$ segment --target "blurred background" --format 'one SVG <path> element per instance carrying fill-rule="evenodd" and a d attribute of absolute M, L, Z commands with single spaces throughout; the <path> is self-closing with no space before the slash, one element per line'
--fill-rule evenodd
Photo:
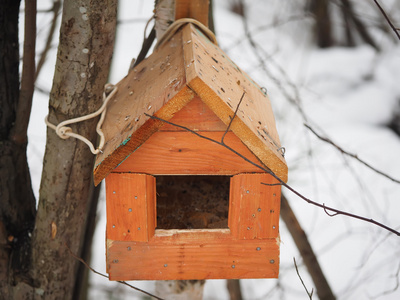
<path fill-rule="evenodd" d="M 213 0 L 212 7 L 215 33 L 220 46 L 234 62 L 261 86 L 266 88 L 272 104 L 281 141 L 286 150 L 285 155 L 289 168 L 289 185 L 306 197 L 321 204 L 378 221 L 396 230 L 400 229 L 400 91 L 400 41 L 374 1 L 334 0 L 302 0 L 298 1 L 258 0 Z M 341 215 L 330 216 L 322 209 L 309 204 L 284 188 L 282 193 L 299 221 L 301 240 L 308 240 L 331 290 L 337 299 L 400 299 L 399 279 L 400 267 L 400 240 L 398 236 L 372 224 Z M 58 1 L 38 0 L 37 62 L 46 46 L 48 51 L 36 82 L 29 133 L 28 157 L 34 191 L 38 199 L 46 135 L 44 119 L 48 112 L 48 103 L 56 59 L 61 11 L 52 9 Z M 242 299 L 309 299 L 301 280 L 300 275 L 309 292 L 314 289 L 313 299 L 318 299 L 314 282 L 285 221 L 280 221 L 281 246 L 280 277 L 276 279 L 239 280 Z M 152 24 L 145 32 L 146 23 L 153 17 L 154 2 L 141 0 L 119 0 L 117 35 L 109 82 L 115 84 L 127 74 L 131 60 L 139 55 L 144 36 L 149 34 Z M 88 299 L 150 299 L 143 294 L 89 272 Z M 99 272 L 105 273 L 105 198 L 101 190 L 90 265 Z M 239 299 L 230 297 L 226 280 L 208 280 L 205 284 L 204 299 Z M 399 28 L 400 2 L 395 0 L 381 0 L 381 5 L 392 22 Z M 154 281 L 129 282 L 149 292 L 154 292 Z M 50 42 L 46 44 L 53 22 L 56 28 Z M 369 167 L 357 160 L 355 156 L 373 167 Z"/>

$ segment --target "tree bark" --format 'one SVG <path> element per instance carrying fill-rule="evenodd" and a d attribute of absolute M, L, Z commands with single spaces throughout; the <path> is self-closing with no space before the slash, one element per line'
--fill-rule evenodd
<path fill-rule="evenodd" d="M 94 156 L 85 144 L 74 139 L 62 140 L 50 129 L 47 133 L 47 140 L 38 211 L 35 221 L 35 202 L 32 191 L 26 157 L 26 141 L 17 137 L 23 137 L 24 131 L 14 129 L 18 112 L 19 96 L 18 51 L 18 25 L 19 1 L 8 0 L 4 2 L 0 14 L 0 103 L 2 108 L 0 112 L 0 263 L 0 295 L 6 299 L 72 299 L 78 271 L 79 262 L 70 255 L 69 249 L 80 257 L 84 240 L 89 238 L 85 235 L 88 217 L 96 209 L 91 196 L 93 191 L 92 174 Z M 113 49 L 116 21 L 117 0 L 84 0 L 78 1 L 66 0 L 64 4 L 57 61 L 49 107 L 49 120 L 55 124 L 67 119 L 91 113 L 101 107 L 103 89 L 107 79 Z M 92 141 L 96 141 L 95 120 L 71 126 L 73 130 L 87 137 Z M 20 109 L 30 110 L 25 103 Z M 34 80 L 34 72 L 28 77 Z M 30 238 L 34 223 L 32 242 Z"/>
<path fill-rule="evenodd" d="M 21 114 L 19 112 L 31 101 L 33 89 L 33 82 L 28 82 L 34 71 L 34 38 L 24 44 L 24 60 L 23 81 L 20 88 L 24 90 L 19 92 L 19 60 L 18 21 L 20 1 L 8 0 L 2 2 L 2 7 L 0 13 L 0 139 L 0 267 L 0 295 L 6 298 L 11 298 L 12 292 L 11 286 L 16 282 L 31 282 L 28 274 L 30 263 L 30 245 L 35 215 L 35 199 L 32 191 L 30 175 L 26 155 L 26 128 L 29 117 L 29 110 L 27 116 L 28 120 L 20 120 Z M 33 12 L 32 18 L 25 18 L 26 23 L 31 31 L 35 34 L 35 1 L 26 5 L 27 15 Z M 15 138 L 16 130 L 20 133 L 21 139 Z"/>
<path fill-rule="evenodd" d="M 38 209 L 33 239 L 32 273 L 37 285 L 36 291 L 44 298 L 61 299 L 72 299 L 79 262 L 70 255 L 69 249 L 80 257 L 84 240 L 88 216 L 94 208 L 91 207 L 92 175 L 94 158 L 86 144 L 72 138 L 65 140 L 60 139 L 53 130 L 48 129 Z M 49 106 L 49 121 L 55 125 L 67 119 L 92 113 L 101 106 L 103 89 L 107 79 L 113 50 L 116 22 L 117 0 L 84 0 L 78 1 L 68 0 L 64 3 L 57 59 Z M 73 131 L 89 138 L 92 142 L 96 140 L 95 128 L 97 120 L 91 120 L 71 126 Z"/>

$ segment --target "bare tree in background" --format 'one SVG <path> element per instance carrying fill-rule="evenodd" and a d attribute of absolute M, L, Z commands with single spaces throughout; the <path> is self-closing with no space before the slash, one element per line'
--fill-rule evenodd
<path fill-rule="evenodd" d="M 316 44 L 322 48 L 326 48 L 341 44 L 346 46 L 353 47 L 355 46 L 357 37 L 377 50 L 379 50 L 379 47 L 376 42 L 367 29 L 367 25 L 359 16 L 355 11 L 353 1 L 349 0 L 308 0 L 307 9 L 313 16 L 315 21 L 314 26 L 314 32 Z M 338 10 L 341 14 L 343 22 L 343 26 L 333 23 L 333 16 L 334 8 Z M 341 41 L 335 36 L 333 31 L 334 27 L 338 27 L 345 32 L 345 40 Z"/>

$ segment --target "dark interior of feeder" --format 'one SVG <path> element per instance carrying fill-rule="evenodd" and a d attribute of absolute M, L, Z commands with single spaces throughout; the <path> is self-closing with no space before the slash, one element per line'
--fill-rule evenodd
<path fill-rule="evenodd" d="M 230 187 L 230 176 L 156 176 L 157 205 L 157 229 L 194 229 L 217 228 L 228 228 L 229 191 Z"/>

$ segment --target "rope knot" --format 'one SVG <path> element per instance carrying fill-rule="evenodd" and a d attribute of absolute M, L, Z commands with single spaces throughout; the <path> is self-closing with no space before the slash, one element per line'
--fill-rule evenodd
<path fill-rule="evenodd" d="M 67 139 L 71 136 L 67 134 L 72 132 L 72 128 L 70 127 L 63 126 L 61 127 L 57 127 L 56 129 L 56 133 L 60 138 L 65 139 Z"/>
<path fill-rule="evenodd" d="M 82 141 L 88 145 L 90 149 L 93 154 L 103 153 L 102 150 L 105 143 L 105 139 L 104 134 L 101 129 L 102 124 L 104 120 L 106 111 L 107 104 L 117 91 L 117 86 L 110 84 L 106 84 L 103 94 L 103 103 L 100 109 L 95 112 L 88 115 L 64 121 L 60 123 L 56 126 L 48 121 L 48 116 L 46 116 L 45 121 L 46 125 L 55 131 L 58 136 L 63 139 L 68 139 L 69 137 L 73 137 Z M 67 125 L 84 121 L 99 116 L 97 115 L 101 115 L 96 127 L 96 131 L 100 137 L 99 147 L 95 149 L 92 143 L 86 138 L 76 133 L 74 133 L 71 127 L 65 126 Z"/>

